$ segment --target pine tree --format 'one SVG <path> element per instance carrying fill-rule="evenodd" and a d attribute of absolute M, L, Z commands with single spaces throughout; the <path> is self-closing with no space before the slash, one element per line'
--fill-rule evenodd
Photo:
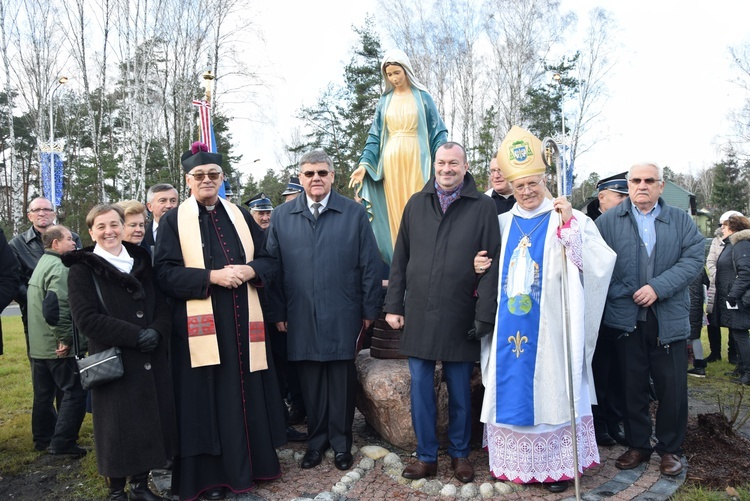
<path fill-rule="evenodd" d="M 740 166 L 735 152 L 729 152 L 726 159 L 721 162 L 714 165 L 714 176 L 713 187 L 710 199 L 712 204 L 717 210 L 719 214 L 729 210 L 737 210 L 744 213 L 748 212 L 744 185 L 740 181 Z"/>
<path fill-rule="evenodd" d="M 477 160 L 472 164 L 471 172 L 479 189 L 484 190 L 488 188 L 489 174 L 489 164 L 497 148 L 494 135 L 497 128 L 498 113 L 493 105 L 483 113 L 481 125 L 478 132 L 478 136 L 475 147 L 473 148 L 474 156 Z"/>
<path fill-rule="evenodd" d="M 292 153 L 301 148 L 307 150 L 314 147 L 323 148 L 332 157 L 336 173 L 334 189 L 341 193 L 348 193 L 349 176 L 356 167 L 364 147 L 373 118 L 378 100 L 382 92 L 381 84 L 380 63 L 382 52 L 378 35 L 375 31 L 373 18 L 368 15 L 363 26 L 352 28 L 359 36 L 359 45 L 352 49 L 354 54 L 344 70 L 345 87 L 331 85 L 322 93 L 315 106 L 301 109 L 298 116 L 310 126 L 305 143 L 288 149 Z"/>
<path fill-rule="evenodd" d="M 375 31 L 373 18 L 368 15 L 362 28 L 352 28 L 360 37 L 361 47 L 354 49 L 354 55 L 344 71 L 347 90 L 345 99 L 346 103 L 342 115 L 346 122 L 345 131 L 351 142 L 347 167 L 352 168 L 347 174 L 358 164 L 359 158 L 364 148 L 368 134 L 382 90 L 380 63 L 383 55 L 378 35 Z"/>

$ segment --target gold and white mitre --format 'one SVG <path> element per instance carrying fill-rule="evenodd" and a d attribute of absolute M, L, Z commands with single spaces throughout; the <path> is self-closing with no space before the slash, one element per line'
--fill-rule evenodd
<path fill-rule="evenodd" d="M 513 126 L 507 134 L 500 147 L 497 156 L 497 161 L 503 175 L 507 181 L 513 181 L 520 178 L 535 175 L 544 175 L 546 168 L 542 157 L 543 151 L 541 141 L 530 132 L 518 126 Z"/>

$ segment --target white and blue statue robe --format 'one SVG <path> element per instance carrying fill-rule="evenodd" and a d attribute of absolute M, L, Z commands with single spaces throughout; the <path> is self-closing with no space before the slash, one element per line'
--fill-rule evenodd
<path fill-rule="evenodd" d="M 580 471 L 599 462 L 590 403 L 596 403 L 591 367 L 601 317 L 616 256 L 601 237 L 593 221 L 579 211 L 573 211 L 574 217 L 558 236 L 559 216 L 552 209 L 552 201 L 546 200 L 534 211 L 525 211 L 516 204 L 511 211 L 499 216 L 503 250 L 499 259 L 498 306 L 494 334 L 482 340 L 482 374 L 485 390 L 481 419 L 485 426 L 485 442 L 489 452 L 490 471 L 497 478 L 522 483 L 559 481 L 573 478 L 574 471 L 568 379 L 566 366 L 567 348 L 564 333 L 562 282 L 562 252 L 565 245 L 566 252 L 570 317 L 571 353 Z"/>

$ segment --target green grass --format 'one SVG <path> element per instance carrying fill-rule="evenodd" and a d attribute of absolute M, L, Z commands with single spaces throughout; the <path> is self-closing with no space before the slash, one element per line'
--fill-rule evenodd
<path fill-rule="evenodd" d="M 31 409 L 33 396 L 29 363 L 27 359 L 21 317 L 6 317 L 2 319 L 3 327 L 4 354 L 0 359 L 0 473 L 8 475 L 16 475 L 21 471 L 40 454 L 34 450 L 31 435 Z"/>
<path fill-rule="evenodd" d="M 0 476 L 16 476 L 28 470 L 30 464 L 43 454 L 34 449 L 31 431 L 31 414 L 33 399 L 30 365 L 26 353 L 26 346 L 20 317 L 2 317 L 4 353 L 0 358 Z M 87 414 L 81 429 L 79 444 L 92 450 L 85 458 L 81 459 L 81 470 L 60 475 L 59 479 L 76 483 L 75 492 L 70 492 L 70 499 L 104 499 L 106 489 L 104 479 L 97 473 L 95 455 L 93 451 L 93 432 L 91 415 Z"/>
<path fill-rule="evenodd" d="M 726 491 L 717 491 L 705 490 L 700 487 L 681 487 L 671 498 L 672 501 L 725 501 L 729 500 L 750 501 L 750 491 L 746 488 L 739 488 L 735 490 L 736 494 L 729 495 Z"/>

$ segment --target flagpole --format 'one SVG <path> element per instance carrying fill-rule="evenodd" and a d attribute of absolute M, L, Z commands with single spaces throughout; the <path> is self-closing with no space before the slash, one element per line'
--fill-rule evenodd
<path fill-rule="evenodd" d="M 202 74 L 203 82 L 201 85 L 204 89 L 204 95 L 202 99 L 193 100 L 192 104 L 198 108 L 199 112 L 199 125 L 201 141 L 208 146 L 210 152 L 218 153 L 213 127 L 211 113 L 213 98 L 213 82 L 216 77 L 209 69 Z M 219 196 L 226 199 L 226 190 L 223 182 L 219 188 Z"/>
<path fill-rule="evenodd" d="M 64 76 L 59 78 L 57 84 L 50 94 L 49 107 L 50 136 L 48 149 L 49 153 L 50 181 L 50 199 L 53 209 L 57 206 L 56 200 L 57 198 L 56 190 L 55 167 L 54 127 L 54 116 L 53 112 L 54 104 L 54 96 L 57 90 L 69 80 Z"/>
<path fill-rule="evenodd" d="M 572 437 L 572 447 L 574 467 L 574 483 L 576 500 L 580 500 L 580 488 L 577 433 L 576 420 L 575 397 L 573 381 L 572 342 L 569 293 L 567 267 L 567 259 L 565 246 L 561 245 L 562 268 L 561 295 L 563 315 L 563 334 L 566 345 L 566 356 L 567 378 L 570 412 L 570 422 Z M 556 167 L 558 196 L 563 195 L 563 170 L 560 160 L 560 153 L 557 144 L 550 138 L 545 138 L 542 144 L 543 154 L 542 156 L 546 167 Z M 559 213 L 559 228 L 563 227 L 562 213 Z"/>

